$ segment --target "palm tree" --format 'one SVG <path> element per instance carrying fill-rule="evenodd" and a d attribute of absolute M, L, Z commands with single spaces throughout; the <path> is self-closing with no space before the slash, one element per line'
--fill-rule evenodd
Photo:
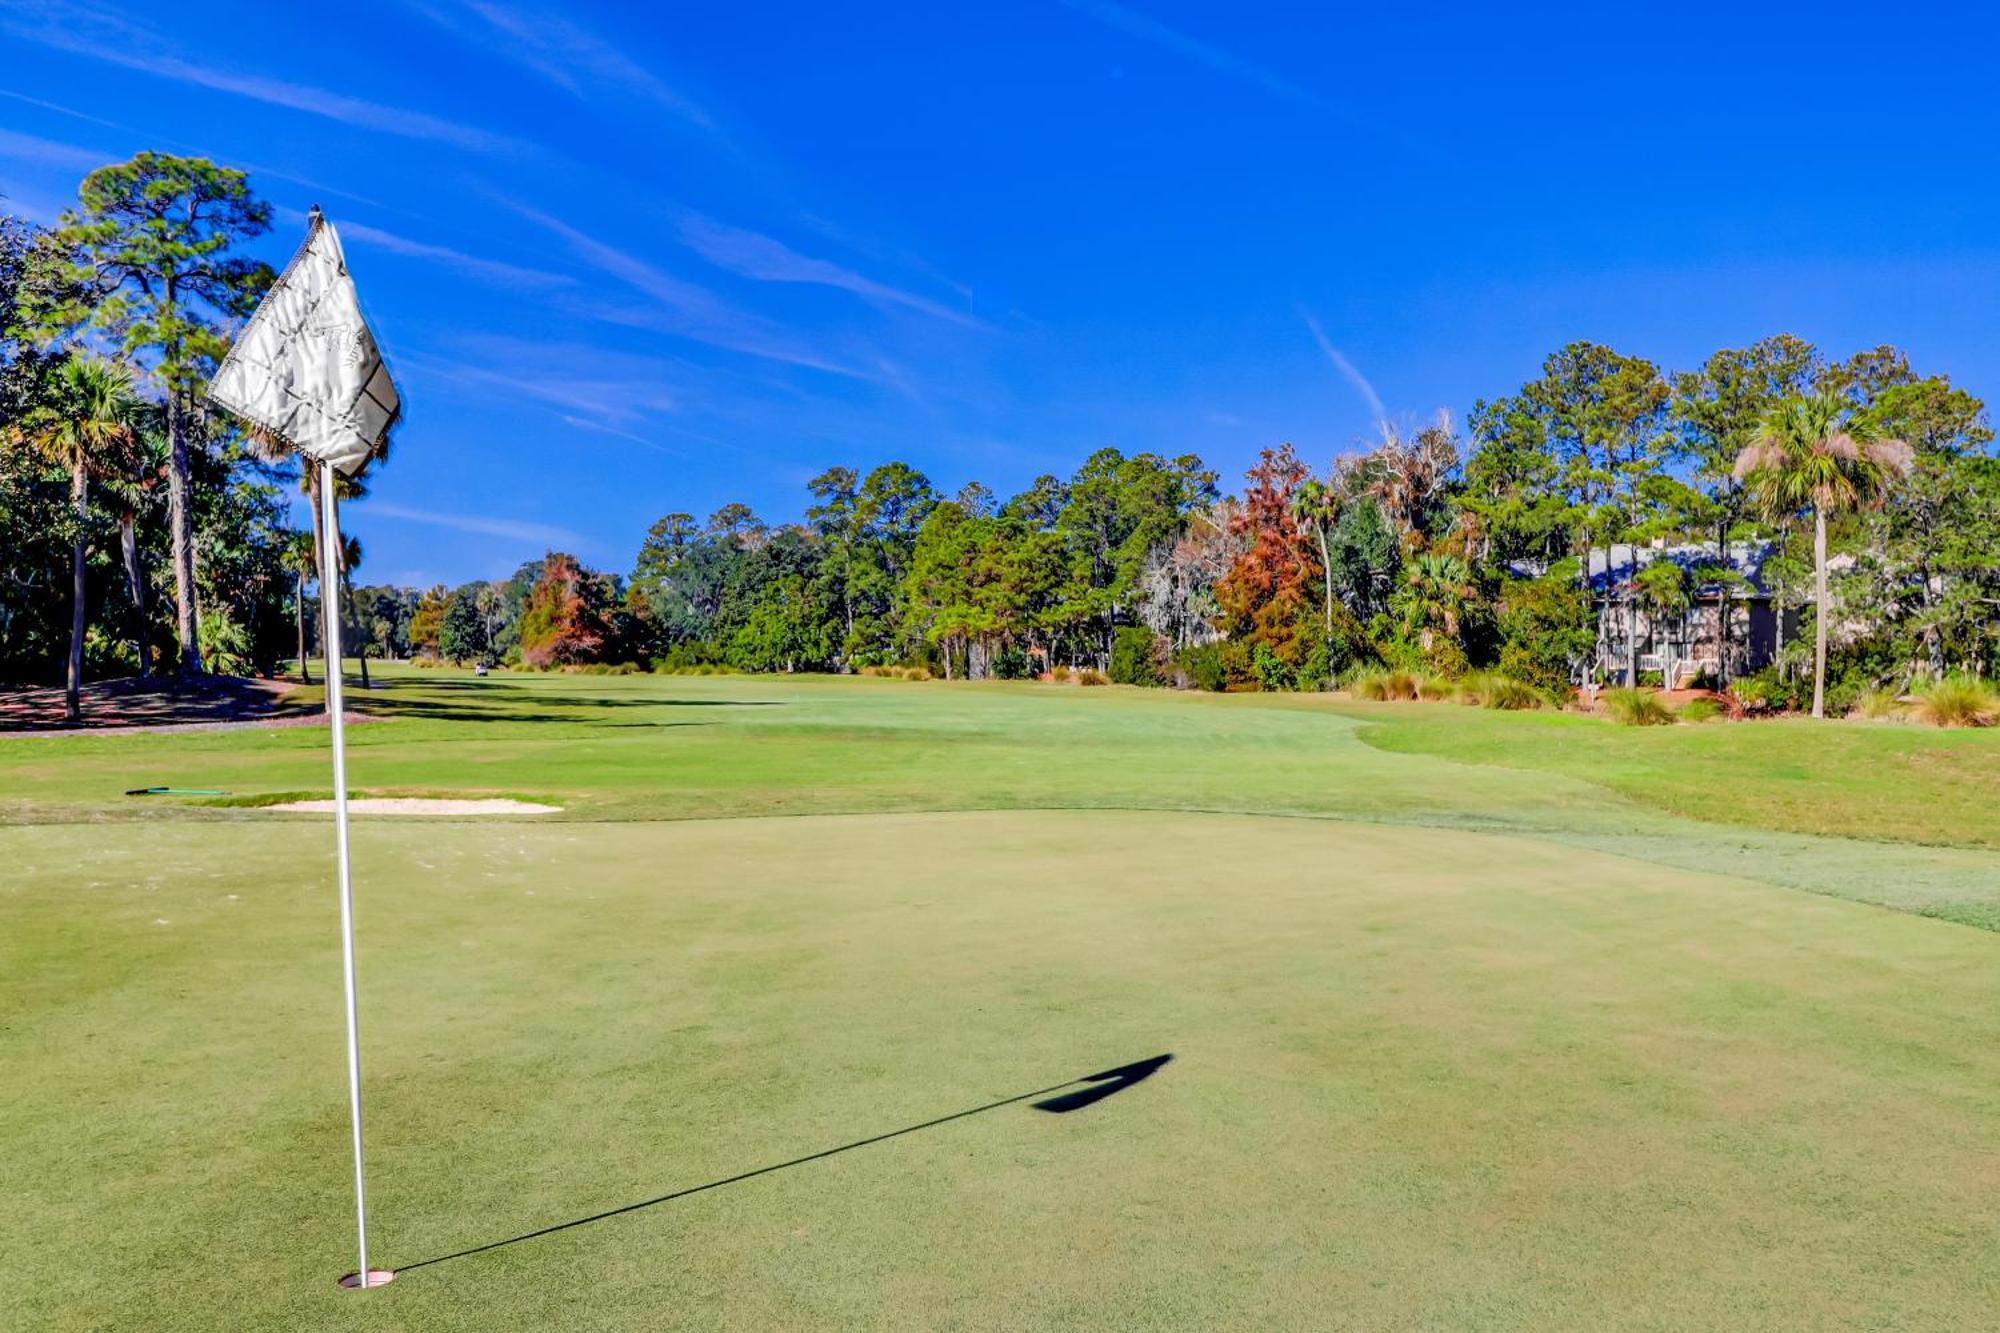
<path fill-rule="evenodd" d="M 1809 398 L 1792 398 L 1773 408 L 1760 423 L 1749 444 L 1739 453 L 1734 471 L 1773 521 L 1781 521 L 1809 508 L 1814 520 L 1815 619 L 1813 717 L 1823 718 L 1829 598 L 1827 583 L 1827 521 L 1830 514 L 1849 512 L 1878 503 L 1895 480 L 1908 473 L 1914 460 L 1910 447 L 1902 441 L 1875 436 L 1864 423 L 1846 415 L 1847 402 L 1835 395 L 1825 393 Z"/>
<path fill-rule="evenodd" d="M 365 627 L 361 623 L 350 574 L 362 562 L 363 554 L 359 538 L 348 536 L 342 539 L 339 555 L 338 588 L 340 595 L 339 604 L 346 606 L 348 618 L 356 625 L 355 648 L 358 656 L 362 690 L 371 689 L 367 653 L 369 645 Z M 343 478 L 342 485 L 353 485 L 358 493 L 360 485 Z"/>
<path fill-rule="evenodd" d="M 129 372 L 115 363 L 78 356 L 64 362 L 56 374 L 55 403 L 36 412 L 16 430 L 17 437 L 45 459 L 69 470 L 74 529 L 72 545 L 72 620 L 65 689 L 65 716 L 71 722 L 81 721 L 80 690 L 86 622 L 86 551 L 89 479 L 112 471 L 129 453 L 134 437 L 132 423 L 138 408 Z"/>
<path fill-rule="evenodd" d="M 300 491 L 307 497 L 311 518 L 314 553 L 323 545 L 321 487 L 329 466 L 300 455 L 294 444 L 259 427 L 244 424 L 244 433 L 254 451 L 268 463 L 281 464 L 298 458 Z M 380 439 L 357 474 L 349 476 L 333 470 L 335 503 L 366 497 L 368 484 L 360 472 L 370 467 L 386 464 L 391 450 L 389 438 Z M 343 542 L 336 603 L 345 602 L 351 616 L 354 612 L 353 593 L 344 573 L 361 562 L 360 543 L 351 540 Z M 363 688 L 369 688 L 366 639 L 357 644 Z M 326 630 L 322 608 L 321 637 L 324 643 Z"/>
<path fill-rule="evenodd" d="M 285 547 L 285 561 L 292 566 L 295 577 L 295 623 L 299 666 L 303 684 L 312 685 L 305 627 L 306 587 L 308 580 L 317 577 L 318 563 L 317 545 L 310 532 L 295 532 Z"/>
<path fill-rule="evenodd" d="M 1334 591 L 1328 537 L 1329 527 L 1338 521 L 1343 498 L 1335 486 L 1309 478 L 1299 484 L 1294 493 L 1291 504 L 1294 517 L 1315 532 L 1322 560 L 1325 628 L 1330 635 L 1333 624 Z"/>
<path fill-rule="evenodd" d="M 1427 552 L 1416 555 L 1406 568 L 1402 602 L 1403 627 L 1427 656 L 1433 655 L 1439 636 L 1456 645 L 1465 610 L 1476 593 L 1467 564 L 1456 556 Z"/>
<path fill-rule="evenodd" d="M 133 609 L 133 643 L 142 676 L 153 673 L 146 577 L 137 531 L 140 516 L 153 505 L 155 492 L 165 479 L 171 451 L 162 430 L 156 426 L 160 413 L 149 405 L 141 407 L 141 422 L 136 431 L 127 467 L 113 471 L 101 478 L 99 488 L 111 501 L 119 526 L 121 560 Z"/>

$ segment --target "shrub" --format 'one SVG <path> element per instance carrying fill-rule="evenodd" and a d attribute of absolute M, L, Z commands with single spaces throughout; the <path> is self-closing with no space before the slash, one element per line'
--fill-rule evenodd
<path fill-rule="evenodd" d="M 1507 583 L 1499 596 L 1499 628 L 1503 640 L 1499 657 L 1499 668 L 1507 675 L 1553 692 L 1566 689 L 1572 682 L 1571 664 L 1586 659 L 1594 648 L 1596 636 L 1589 598 L 1579 586 L 1575 561 L 1569 561 L 1566 568 L 1551 570 L 1545 578 Z"/>
<path fill-rule="evenodd" d="M 995 654 L 992 666 L 993 674 L 997 679 L 1010 680 L 1025 679 L 1030 673 L 1030 663 L 1027 653 L 1019 645 L 1009 644 Z"/>
<path fill-rule="evenodd" d="M 1601 697 L 1607 712 L 1614 721 L 1623 725 L 1667 725 L 1676 721 L 1676 714 L 1655 691 L 1632 688 L 1620 688 L 1605 691 Z"/>
<path fill-rule="evenodd" d="M 1348 689 L 1358 698 L 1376 701 L 1404 701 L 1419 698 L 1419 677 L 1413 672 L 1399 668 L 1381 668 L 1359 671 L 1349 678 Z"/>
<path fill-rule="evenodd" d="M 1061 684 L 1069 682 L 1072 674 L 1071 669 L 1063 665 L 1057 664 L 1051 666 L 1048 673 L 1049 682 Z"/>
<path fill-rule="evenodd" d="M 1079 686 L 1094 687 L 1105 686 L 1111 683 L 1105 674 L 1093 668 L 1084 668 L 1076 673 L 1076 682 Z"/>
<path fill-rule="evenodd" d="M 1451 680 L 1441 676 L 1415 676 L 1414 687 L 1416 697 L 1422 701 L 1437 702 L 1451 700 L 1457 693 L 1457 685 Z"/>
<path fill-rule="evenodd" d="M 1175 668 L 1184 681 L 1183 688 L 1191 688 L 1211 692 L 1222 692 L 1227 687 L 1227 672 L 1220 648 L 1217 644 L 1202 644 L 1182 649 L 1174 659 Z"/>
<path fill-rule="evenodd" d="M 1703 695 L 1690 700 L 1679 709 L 1678 716 L 1683 722 L 1698 723 L 1712 721 L 1726 716 L 1727 710 L 1719 700 L 1711 696 Z"/>
<path fill-rule="evenodd" d="M 1260 641 L 1253 646 L 1252 667 L 1260 688 L 1266 691 L 1280 691 L 1292 689 L 1296 683 L 1296 677 L 1291 667 L 1272 650 L 1268 644 Z"/>
<path fill-rule="evenodd" d="M 1787 678 L 1774 666 L 1736 679 L 1732 686 L 1732 691 L 1743 706 L 1754 711 L 1784 711 L 1800 706 L 1798 683 Z M 1810 681 L 1805 683 L 1805 704 L 1810 705 Z"/>
<path fill-rule="evenodd" d="M 1938 727 L 1973 727 L 1990 725 L 2000 718 L 2000 697 L 1991 685 L 1977 677 L 1960 675 L 1947 677 L 1932 684 L 1917 693 L 1914 711 L 1919 718 Z"/>
<path fill-rule="evenodd" d="M 1863 691 L 1858 697 L 1851 715 L 1858 718 L 1873 720 L 1887 720 L 1900 719 L 1904 714 L 1904 705 L 1898 692 L 1891 688 L 1879 687 Z"/>
<path fill-rule="evenodd" d="M 1116 630 L 1109 662 L 1109 679 L 1115 683 L 1148 686 L 1160 685 L 1158 641 L 1152 631 L 1143 626 L 1123 626 Z"/>
<path fill-rule="evenodd" d="M 1496 710 L 1530 710 L 1542 707 L 1546 701 L 1541 691 L 1531 684 L 1496 671 L 1472 673 L 1459 683 L 1457 697 L 1460 702 Z"/>

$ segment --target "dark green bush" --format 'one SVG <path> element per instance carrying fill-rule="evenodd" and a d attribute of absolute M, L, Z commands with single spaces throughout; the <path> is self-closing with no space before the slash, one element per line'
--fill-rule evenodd
<path fill-rule="evenodd" d="M 1174 657 L 1174 667 L 1185 682 L 1185 687 L 1212 692 L 1223 692 L 1228 686 L 1228 673 L 1221 646 L 1217 644 L 1204 644 L 1184 648 Z"/>
<path fill-rule="evenodd" d="M 1158 660 L 1158 641 L 1152 631 L 1142 626 L 1123 626 L 1116 631 L 1109 663 L 1108 677 L 1112 683 L 1146 686 L 1155 686 L 1162 683 Z"/>

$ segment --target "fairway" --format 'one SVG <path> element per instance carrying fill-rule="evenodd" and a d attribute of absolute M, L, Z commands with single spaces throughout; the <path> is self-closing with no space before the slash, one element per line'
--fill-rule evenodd
<path fill-rule="evenodd" d="M 11 1171 L 0 1326 L 61 1329 L 928 1328 L 1670 1329 L 1980 1327 L 2000 1297 L 2000 940 L 1991 827 L 1947 845 L 1824 837 L 1785 820 L 1703 824 L 1674 815 L 1666 757 L 1646 789 L 1589 782 L 1582 764 L 1467 762 L 1392 743 L 1396 718 L 1315 700 L 867 681 L 393 673 L 350 738 L 358 791 L 545 800 L 563 812 L 536 818 L 362 820 L 355 843 L 375 1242 L 400 1279 L 367 1295 L 333 1288 L 351 1262 L 338 958 L 327 821 L 241 804 L 325 793 L 324 736 L 310 729 L 0 739 L 1 1134 Z M 1067 1114 L 1012 1098 L 1169 1053 L 1152 1077 Z M 152 783 L 229 789 L 211 802 L 121 796 Z"/>

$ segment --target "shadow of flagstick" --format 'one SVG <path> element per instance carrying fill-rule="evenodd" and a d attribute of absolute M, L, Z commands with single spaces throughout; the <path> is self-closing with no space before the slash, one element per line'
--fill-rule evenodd
<path fill-rule="evenodd" d="M 656 1206 L 793 1167 L 800 1166 L 899 1137 L 1037 1098 L 1048 1098 L 1035 1104 L 1034 1108 L 1058 1115 L 1080 1110 L 1147 1079 L 1175 1057 L 1168 1053 L 1006 1098 L 796 1158 L 542 1228 L 515 1236 L 395 1268 L 398 1274 L 514 1245 Z"/>

